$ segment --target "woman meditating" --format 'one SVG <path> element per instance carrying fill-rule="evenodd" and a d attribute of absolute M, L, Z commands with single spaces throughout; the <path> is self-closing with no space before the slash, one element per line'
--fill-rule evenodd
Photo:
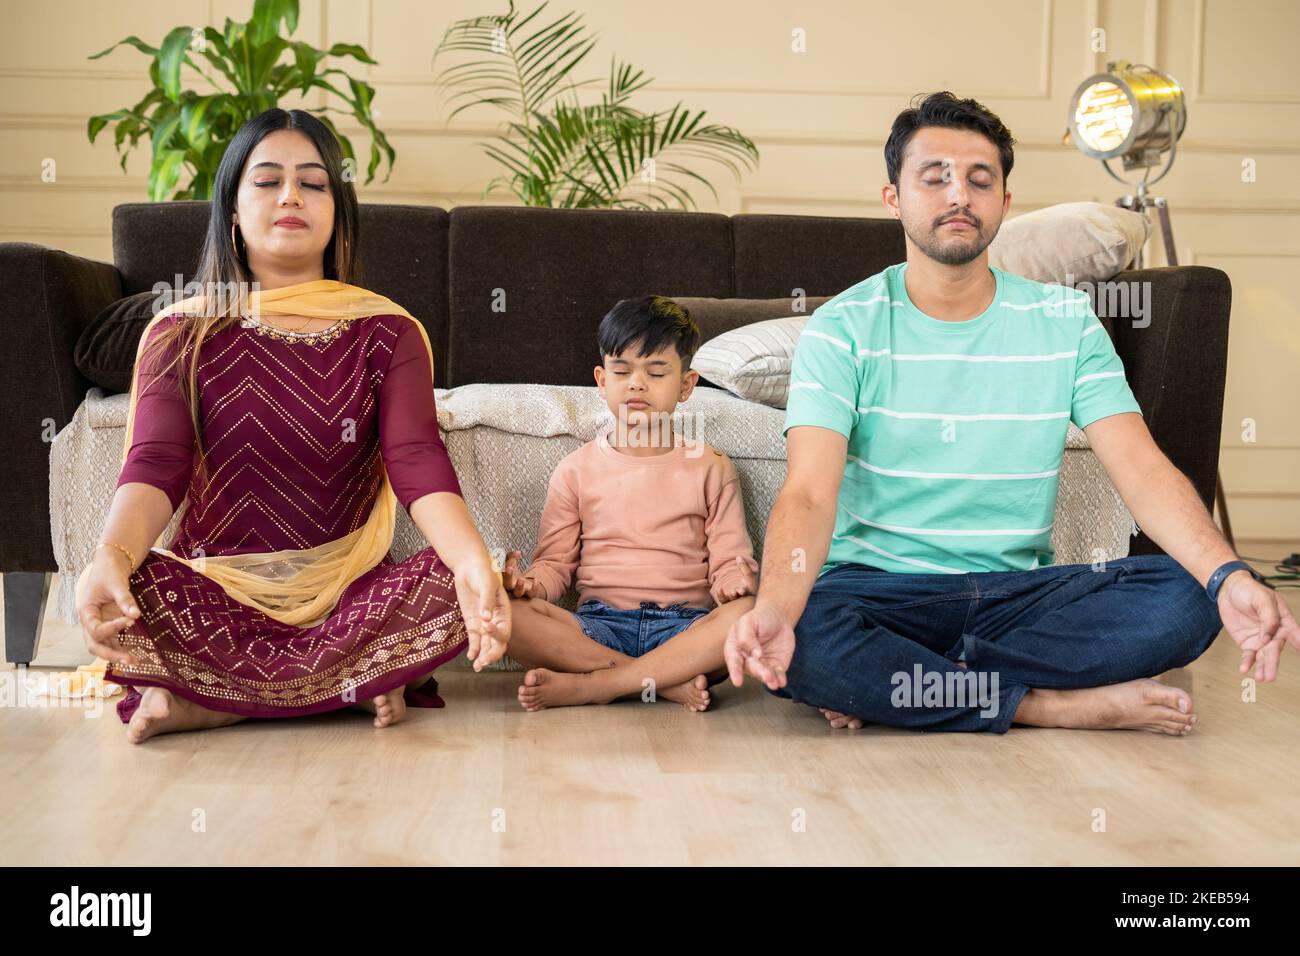
<path fill-rule="evenodd" d="M 309 112 L 272 109 L 247 122 L 234 136 L 215 177 L 210 222 L 196 278 L 203 292 L 158 311 L 141 338 L 131 391 L 123 467 L 94 559 L 77 583 L 78 609 L 88 648 L 107 661 L 106 679 L 131 688 L 117 711 L 134 743 L 159 733 L 223 726 L 251 717 L 299 716 L 354 706 L 372 712 L 376 728 L 402 720 L 407 704 L 442 707 L 432 672 L 467 646 L 476 671 L 502 657 L 510 629 L 508 597 L 469 512 L 436 422 L 431 348 L 423 326 L 393 301 L 357 286 L 358 203 L 336 138 Z M 388 556 L 399 502 L 431 545 L 398 564 Z M 178 530 L 166 549 L 155 545 L 178 507 L 184 507 Z"/>

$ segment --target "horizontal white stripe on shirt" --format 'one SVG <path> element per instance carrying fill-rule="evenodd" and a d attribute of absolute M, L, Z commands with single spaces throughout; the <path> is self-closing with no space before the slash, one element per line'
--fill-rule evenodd
<path fill-rule="evenodd" d="M 850 511 L 841 504 L 840 507 L 856 521 L 865 525 L 898 534 L 953 536 L 1023 536 L 1036 535 L 1051 531 L 1052 525 L 1037 529 L 952 529 L 914 528 L 882 524 L 864 518 Z"/>
<path fill-rule="evenodd" d="M 892 306 L 897 307 L 903 304 L 900 300 L 890 300 L 889 295 L 879 295 L 865 300 L 856 299 L 847 300 L 831 305 L 824 306 L 824 308 L 831 309 L 837 309 L 852 305 L 870 305 L 878 303 L 888 303 Z"/>
<path fill-rule="evenodd" d="M 856 410 L 854 404 L 849 400 L 832 391 L 826 389 L 821 384 L 813 382 L 798 382 L 792 380 L 789 386 L 791 390 L 798 389 L 805 389 L 822 391 L 847 405 L 852 409 Z"/>
<path fill-rule="evenodd" d="M 1019 311 L 1025 311 L 1041 309 L 1053 310 L 1068 306 L 1079 308 L 1091 305 L 1088 295 L 1076 297 L 1050 300 L 1046 299 L 1031 303 L 1014 303 L 1005 301 L 998 303 L 998 307 Z M 882 294 L 865 299 L 851 299 L 821 307 L 830 310 L 839 309 L 849 306 L 867 306 L 886 302 L 893 307 L 902 307 L 905 303 L 901 300 L 891 300 L 888 295 Z"/>
<path fill-rule="evenodd" d="M 954 361 L 977 362 L 1023 362 L 1054 361 L 1077 357 L 1078 350 L 1035 355 L 975 355 L 953 354 L 905 354 L 893 353 L 892 358 L 897 361 Z"/>
<path fill-rule="evenodd" d="M 905 557 L 891 553 L 865 540 L 853 535 L 841 535 L 842 539 L 852 541 L 871 551 L 900 562 L 919 567 L 950 574 L 962 574 L 967 572 L 960 569 L 956 569 L 912 558 Z"/>
<path fill-rule="evenodd" d="M 880 406 L 859 406 L 857 411 L 867 414 L 878 414 L 903 419 L 949 420 L 968 421 L 1000 420 L 1015 421 L 1031 421 L 1069 418 L 1070 411 L 1039 413 L 990 413 L 968 414 L 940 412 L 903 412 Z"/>
<path fill-rule="evenodd" d="M 949 473 L 888 469 L 873 465 L 853 455 L 848 455 L 847 458 L 867 470 L 887 476 L 910 478 L 956 480 L 1022 480 L 1048 478 L 1055 476 L 1059 473 L 1059 469 L 1028 473 Z"/>
<path fill-rule="evenodd" d="M 1000 307 L 1020 311 L 1044 308 L 1058 308 L 1065 305 L 1082 306 L 1089 298 L 1086 295 L 1067 299 L 1043 300 L 1033 303 L 1020 304 L 1007 302 L 998 303 Z"/>
<path fill-rule="evenodd" d="M 1080 384 L 1089 380 L 1102 379 L 1123 376 L 1124 371 L 1114 371 L 1112 372 L 1104 372 L 1085 375 L 1077 379 L 1074 383 L 1076 387 Z"/>
<path fill-rule="evenodd" d="M 825 340 L 846 351 L 852 352 L 852 347 L 849 343 L 828 334 L 805 328 L 800 334 L 800 339 L 806 336 Z"/>

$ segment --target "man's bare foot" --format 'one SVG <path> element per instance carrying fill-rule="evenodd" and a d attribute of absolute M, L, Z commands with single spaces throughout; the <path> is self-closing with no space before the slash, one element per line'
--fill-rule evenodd
<path fill-rule="evenodd" d="M 355 706 L 359 709 L 375 715 L 374 726 L 379 729 L 398 723 L 404 719 L 407 709 L 404 697 L 404 687 L 400 687 L 394 690 L 366 701 L 358 702 Z"/>
<path fill-rule="evenodd" d="M 701 674 L 692 679 L 671 687 L 656 692 L 658 697 L 682 704 L 689 712 L 702 712 L 708 709 L 712 700 L 708 687 L 708 679 L 706 675 Z"/>
<path fill-rule="evenodd" d="M 1014 718 L 1015 722 L 1036 726 L 1087 729 L 1132 729 L 1180 736 L 1188 734 L 1198 719 L 1192 712 L 1192 696 L 1181 688 L 1169 686 L 1147 677 L 1118 684 L 1078 690 L 1054 690 L 1032 689 L 1023 698 Z"/>
<path fill-rule="evenodd" d="M 864 721 L 858 717 L 837 712 L 824 708 L 818 708 L 820 713 L 829 721 L 832 728 L 837 729 L 841 729 L 846 727 L 850 729 L 861 729 L 864 725 Z"/>
<path fill-rule="evenodd" d="M 129 742 L 138 744 L 153 736 L 164 733 L 213 728 L 234 724 L 245 719 L 239 715 L 210 710 L 183 698 L 178 697 L 168 690 L 160 687 L 149 687 L 144 690 L 136 710 L 128 723 L 127 734 Z"/>
<path fill-rule="evenodd" d="M 865 721 L 861 718 L 855 716 L 834 711 L 827 708 L 818 708 L 819 712 L 827 719 L 833 729 L 862 729 L 865 725 Z M 956 661 L 957 666 L 961 668 L 968 668 L 965 661 Z"/>

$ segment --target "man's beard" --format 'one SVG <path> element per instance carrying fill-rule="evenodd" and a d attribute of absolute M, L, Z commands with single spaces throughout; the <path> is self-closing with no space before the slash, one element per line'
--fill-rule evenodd
<path fill-rule="evenodd" d="M 945 227 L 941 225 L 922 235 L 917 235 L 908 230 L 908 235 L 926 256 L 939 263 L 951 265 L 964 265 L 976 259 L 989 245 L 997 230 L 993 230 L 993 234 L 986 236 L 982 226 L 975 226 L 975 234 L 968 237 L 956 236 L 945 240 L 938 237 L 937 230 Z"/>

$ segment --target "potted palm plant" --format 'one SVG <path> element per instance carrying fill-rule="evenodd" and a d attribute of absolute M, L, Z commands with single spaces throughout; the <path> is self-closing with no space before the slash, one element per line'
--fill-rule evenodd
<path fill-rule="evenodd" d="M 705 111 L 692 111 L 679 103 L 666 110 L 644 113 L 628 101 L 653 81 L 644 72 L 614 58 L 598 101 L 583 103 L 578 91 L 598 81 L 575 81 L 572 77 L 596 44 L 579 14 L 571 12 L 550 20 L 543 15 L 547 2 L 524 15 L 516 11 L 512 0 L 506 13 L 459 20 L 449 26 L 434 55 L 435 83 L 454 105 L 447 122 L 466 109 L 488 106 L 506 113 L 503 127 L 492 142 L 483 144 L 486 154 L 505 169 L 486 186 L 484 195 L 506 184 L 525 205 L 574 208 L 695 209 L 690 187 L 700 183 L 718 197 L 712 183 L 682 161 L 695 158 L 722 165 L 739 178 L 742 168 L 756 168 L 759 156 L 756 144 L 732 127 L 704 123 Z"/>
<path fill-rule="evenodd" d="M 141 137 L 147 135 L 153 148 L 148 183 L 149 200 L 209 198 L 217 167 L 233 135 L 246 120 L 279 104 L 281 97 L 320 89 L 346 103 L 346 109 L 330 106 L 313 109 L 337 137 L 349 166 L 343 174 L 355 177 L 355 155 L 351 142 L 337 131 L 328 113 L 348 113 L 372 135 L 366 182 L 371 182 L 384 154 L 390 176 L 396 153 L 375 123 L 372 111 L 373 88 L 336 67 L 321 67 L 325 57 L 349 57 L 366 64 L 376 63 L 360 45 L 335 44 L 325 51 L 280 35 L 293 33 L 298 24 L 299 0 L 255 0 L 251 17 L 246 23 L 225 19 L 224 30 L 179 26 L 170 30 L 157 48 L 132 35 L 89 58 L 97 60 L 125 43 L 153 58 L 148 71 L 154 87 L 134 106 L 89 118 L 86 132 L 92 144 L 105 127 L 114 123 L 114 141 L 125 172 L 127 159 Z M 199 78 L 205 85 L 203 93 L 187 87 L 185 83 Z M 183 175 L 189 174 L 188 182 L 178 186 Z"/>

